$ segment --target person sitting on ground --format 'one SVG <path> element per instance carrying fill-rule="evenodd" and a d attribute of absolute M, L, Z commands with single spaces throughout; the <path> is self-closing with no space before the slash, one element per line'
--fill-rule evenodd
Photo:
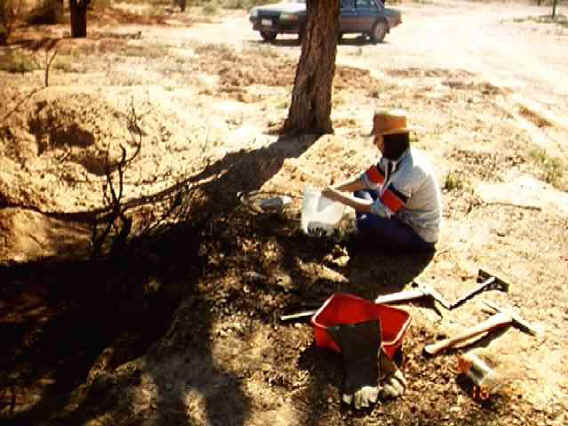
<path fill-rule="evenodd" d="M 411 130 L 406 124 L 406 115 L 402 110 L 387 112 L 378 112 L 374 114 L 371 134 L 374 144 L 380 151 L 382 155 L 378 163 L 372 166 L 363 173 L 343 183 L 328 187 L 322 191 L 322 195 L 351 207 L 356 211 L 356 227 L 358 236 L 374 245 L 387 250 L 407 252 L 423 252 L 434 251 L 438 239 L 441 216 L 441 198 L 438 184 L 432 168 L 424 153 L 410 146 L 409 134 Z M 352 196 L 343 192 L 353 192 Z"/>

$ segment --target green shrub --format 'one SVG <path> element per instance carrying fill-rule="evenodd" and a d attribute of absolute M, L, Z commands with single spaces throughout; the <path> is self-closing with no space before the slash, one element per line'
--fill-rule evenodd
<path fill-rule="evenodd" d="M 71 56 L 65 55 L 66 56 L 59 55 L 55 60 L 52 66 L 53 69 L 62 71 L 63 72 L 74 72 L 73 60 Z"/>
<path fill-rule="evenodd" d="M 546 182 L 556 187 L 560 187 L 563 176 L 564 165 L 560 159 L 551 157 L 542 149 L 534 149 L 529 154 L 532 159 L 542 171 L 544 179 Z"/>
<path fill-rule="evenodd" d="M 218 12 L 218 8 L 216 4 L 212 3 L 209 3 L 204 6 L 203 6 L 202 10 L 204 15 L 213 15 L 217 13 Z"/>
<path fill-rule="evenodd" d="M 30 58 L 20 52 L 16 51 L 10 51 L 0 56 L 0 71 L 4 71 L 12 73 L 21 73 L 30 72 L 39 69 L 38 65 Z"/>
<path fill-rule="evenodd" d="M 443 189 L 449 192 L 454 191 L 462 191 L 469 187 L 469 183 L 465 177 L 464 174 L 458 171 L 450 171 L 445 178 Z"/>

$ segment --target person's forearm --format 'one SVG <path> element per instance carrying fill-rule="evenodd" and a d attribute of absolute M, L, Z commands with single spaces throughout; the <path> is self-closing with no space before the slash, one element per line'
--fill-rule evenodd
<path fill-rule="evenodd" d="M 346 181 L 343 182 L 332 186 L 331 188 L 340 191 L 346 191 L 353 192 L 359 190 L 364 189 L 364 186 L 359 176 L 355 176 Z"/>
<path fill-rule="evenodd" d="M 323 195 L 331 199 L 342 203 L 348 206 L 353 208 L 357 211 L 363 213 L 370 213 L 371 209 L 372 201 L 370 200 L 355 197 L 351 195 L 342 192 L 333 188 L 329 188 L 323 192 Z"/>

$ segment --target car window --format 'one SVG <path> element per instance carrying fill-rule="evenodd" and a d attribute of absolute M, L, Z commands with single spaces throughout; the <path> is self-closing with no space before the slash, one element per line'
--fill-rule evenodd
<path fill-rule="evenodd" d="M 353 9 L 355 6 L 354 0 L 342 0 L 341 3 L 341 8 L 348 9 Z"/>
<path fill-rule="evenodd" d="M 375 8 L 377 7 L 375 1 L 373 0 L 356 0 L 356 7 L 359 8 Z"/>

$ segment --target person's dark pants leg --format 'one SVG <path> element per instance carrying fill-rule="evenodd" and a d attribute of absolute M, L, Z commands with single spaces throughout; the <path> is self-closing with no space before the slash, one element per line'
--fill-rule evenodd
<path fill-rule="evenodd" d="M 360 237 L 369 245 L 370 245 L 393 251 L 408 252 L 423 252 L 435 250 L 434 244 L 426 242 L 408 225 L 399 220 L 395 217 L 390 218 L 385 218 L 369 213 L 362 213 L 356 212 L 356 226 Z M 377 196 L 376 192 L 367 190 L 355 191 L 354 196 L 360 198 L 375 201 Z"/>

